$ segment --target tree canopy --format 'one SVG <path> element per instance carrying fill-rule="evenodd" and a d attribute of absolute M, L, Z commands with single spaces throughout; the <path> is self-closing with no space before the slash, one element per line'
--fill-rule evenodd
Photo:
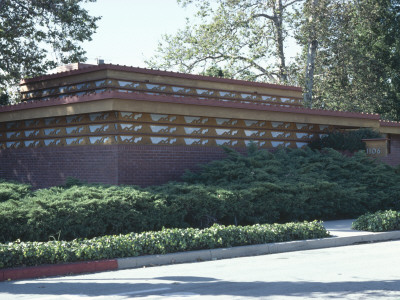
<path fill-rule="evenodd" d="M 147 61 L 148 65 L 152 67 L 169 69 L 174 68 L 178 71 L 216 75 L 221 74 L 240 79 L 279 83 L 299 84 L 305 88 L 305 104 L 310 107 L 381 113 L 386 118 L 400 121 L 400 0 L 227 0 L 176 0 L 184 6 L 190 4 L 197 5 L 197 22 L 189 21 L 185 27 L 174 35 L 165 35 L 159 44 L 156 56 Z M 296 46 L 302 49 L 295 63 L 288 60 L 288 49 Z M 289 38 L 296 37 L 295 42 Z"/>
<path fill-rule="evenodd" d="M 293 79 L 293 71 L 287 61 L 284 51 L 291 23 L 288 11 L 296 3 L 303 0 L 276 0 L 272 1 L 256 0 L 241 1 L 237 0 L 177 0 L 183 5 L 194 4 L 198 6 L 198 23 L 189 21 L 184 29 L 178 31 L 176 35 L 165 35 L 157 48 L 158 55 L 147 61 L 149 66 L 170 69 L 174 67 L 183 72 L 201 72 L 217 64 L 235 78 L 287 83 Z"/>
<path fill-rule="evenodd" d="M 302 61 L 306 62 L 308 43 L 313 39 L 319 43 L 315 63 L 313 98 L 313 106 L 333 109 L 379 113 L 384 117 L 396 120 L 400 120 L 400 42 L 400 0 L 361 0 L 357 1 L 331 0 L 319 0 L 325 4 L 311 11 L 303 10 L 304 14 L 303 20 L 312 15 L 314 24 L 304 22 L 299 33 L 299 41 L 303 46 L 304 57 Z M 306 82 L 308 78 L 306 77 L 299 81 Z M 312 27 L 317 28 L 316 32 L 312 32 Z M 315 35 L 310 38 L 311 33 Z"/>
<path fill-rule="evenodd" d="M 90 40 L 97 27 L 96 22 L 100 17 L 89 16 L 88 11 L 82 8 L 82 3 L 93 2 L 97 0 L 0 0 L 0 93 L 8 87 L 17 83 L 21 78 L 39 75 L 61 63 L 84 61 L 85 52 L 79 44 L 84 41 Z"/>

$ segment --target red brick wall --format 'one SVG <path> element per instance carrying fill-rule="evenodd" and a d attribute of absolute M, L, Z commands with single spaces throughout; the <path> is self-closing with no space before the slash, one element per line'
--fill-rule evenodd
<path fill-rule="evenodd" d="M 119 184 L 137 184 L 142 186 L 153 185 L 157 185 L 172 180 L 178 180 L 183 173 L 187 169 L 195 170 L 197 165 L 202 163 L 206 163 L 217 159 L 221 159 L 225 157 L 224 151 L 218 147 L 174 146 L 148 146 L 126 145 L 121 145 L 119 148 L 118 167 L 119 171 Z"/>
<path fill-rule="evenodd" d="M 0 178 L 3 178 L 32 184 L 36 188 L 40 188 L 63 184 L 68 176 L 91 182 L 97 182 L 114 184 L 118 184 L 118 172 L 117 168 L 118 152 L 114 146 L 104 147 L 78 146 L 74 147 L 59 147 L 27 148 L 0 150 Z"/>
<path fill-rule="evenodd" d="M 63 184 L 68 177 L 72 177 L 85 181 L 95 183 L 120 184 L 131 184 L 144 186 L 161 184 L 171 180 L 178 180 L 186 169 L 197 170 L 196 165 L 224 158 L 226 155 L 220 147 L 172 146 L 110 145 L 98 146 L 84 146 L 28 148 L 0 150 L 0 178 L 28 183 L 32 184 L 36 188 L 40 188 Z M 400 135 L 393 135 L 391 142 L 391 152 L 383 161 L 392 165 L 400 165 Z"/>
<path fill-rule="evenodd" d="M 143 186 L 159 184 L 172 180 L 178 180 L 186 169 L 196 169 L 196 165 L 225 157 L 224 151 L 218 147 L 174 146 L 150 146 L 128 145 L 106 145 L 104 146 L 80 146 L 37 148 L 28 148 L 0 150 L 0 178 L 15 180 L 32 184 L 36 188 L 40 188 L 63 184 L 68 177 L 72 177 L 89 182 L 116 184 L 133 184 Z"/>
<path fill-rule="evenodd" d="M 382 157 L 382 161 L 388 163 L 389 165 L 396 166 L 400 164 L 400 135 L 391 135 L 390 138 L 390 152 L 387 157 L 383 158 Z"/>

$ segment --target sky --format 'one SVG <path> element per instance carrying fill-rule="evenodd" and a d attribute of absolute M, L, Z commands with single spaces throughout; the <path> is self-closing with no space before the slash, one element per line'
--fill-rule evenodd
<path fill-rule="evenodd" d="M 156 54 L 155 50 L 163 34 L 175 34 L 179 29 L 184 28 L 187 19 L 193 17 L 196 11 L 195 5 L 190 5 L 184 8 L 177 4 L 177 0 L 97 0 L 97 2 L 83 4 L 92 16 L 100 16 L 103 18 L 97 22 L 98 26 L 97 32 L 93 36 L 92 41 L 84 42 L 83 47 L 87 52 L 87 63 L 96 64 L 98 58 L 103 59 L 107 63 L 146 68 L 145 60 L 150 58 Z M 300 49 L 289 37 L 286 44 L 286 49 L 287 61 L 292 61 L 298 53 Z"/>
<path fill-rule="evenodd" d="M 91 41 L 83 43 L 83 47 L 87 52 L 87 63 L 95 64 L 98 58 L 104 59 L 106 63 L 118 64 L 139 67 L 146 67 L 145 60 L 150 58 L 155 54 L 155 50 L 163 34 L 174 34 L 179 28 L 183 28 L 186 22 L 186 18 L 194 14 L 195 10 L 191 7 L 183 8 L 177 4 L 176 0 L 98 0 L 94 3 L 88 3 L 84 5 L 91 15 L 96 16 L 102 16 L 102 18 L 98 23 L 98 28 Z"/>

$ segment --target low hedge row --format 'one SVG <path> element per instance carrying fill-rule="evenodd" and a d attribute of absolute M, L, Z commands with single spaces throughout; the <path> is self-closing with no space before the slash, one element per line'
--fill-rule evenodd
<path fill-rule="evenodd" d="M 368 213 L 357 218 L 355 222 L 353 222 L 352 227 L 353 229 L 358 230 L 377 232 L 400 230 L 400 212 L 391 210 L 385 211 L 380 211 L 373 213 Z"/>
<path fill-rule="evenodd" d="M 27 184 L 23 184 L 15 182 L 8 182 L 4 180 L 0 179 L 0 203 L 2 202 L 15 200 L 19 200 L 30 194 L 31 194 L 31 186 Z"/>
<path fill-rule="evenodd" d="M 282 149 L 273 153 L 258 150 L 252 145 L 245 156 L 228 148 L 226 159 L 215 161 L 203 166 L 195 173 L 186 173 L 181 182 L 171 182 L 167 184 L 143 188 L 132 186 L 115 186 L 84 184 L 70 182 L 65 186 L 33 191 L 24 185 L 20 186 L 0 181 L 0 243 L 6 243 L 17 240 L 26 241 L 72 240 L 78 238 L 89 238 L 106 235 L 125 234 L 133 232 L 156 231 L 166 228 L 204 228 L 216 223 L 226 225 L 242 225 L 281 223 L 308 220 L 350 219 L 355 218 L 368 212 L 391 209 L 400 211 L 400 170 L 372 160 L 361 151 L 351 157 L 347 157 L 334 150 L 313 151 L 309 149 Z"/>
<path fill-rule="evenodd" d="M 232 226 L 214 225 L 205 229 L 196 229 L 192 228 L 182 229 L 165 229 L 158 231 L 139 233 L 132 233 L 125 235 L 104 236 L 91 239 L 76 239 L 72 241 L 25 242 L 17 242 L 5 244 L 0 244 L 0 268 L 6 268 L 22 266 L 32 266 L 44 264 L 49 264 L 117 258 L 138 256 L 143 255 L 162 254 L 185 251 L 268 243 L 328 237 L 330 235 L 319 221 L 312 222 L 242 226 Z"/>

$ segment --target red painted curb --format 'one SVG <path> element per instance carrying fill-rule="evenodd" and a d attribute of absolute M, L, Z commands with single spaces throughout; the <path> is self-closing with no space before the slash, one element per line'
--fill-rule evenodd
<path fill-rule="evenodd" d="M 25 267 L 12 269 L 8 269 L 0 270 L 0 281 L 23 279 L 34 278 L 46 276 L 53 276 L 70 274 L 71 273 L 76 274 L 81 273 L 114 270 L 118 268 L 117 260 L 104 260 L 100 261 L 96 261 L 73 263 L 65 264 L 47 265 L 32 267 Z"/>

